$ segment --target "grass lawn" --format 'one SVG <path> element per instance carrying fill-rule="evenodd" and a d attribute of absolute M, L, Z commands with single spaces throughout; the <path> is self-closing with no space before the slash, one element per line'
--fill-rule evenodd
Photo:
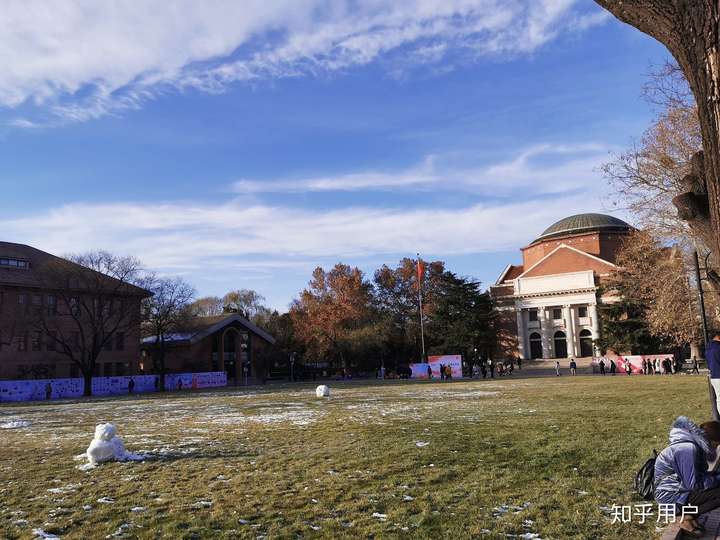
<path fill-rule="evenodd" d="M 122 398 L 0 406 L 0 424 L 15 419 L 31 421 L 30 427 L 0 430 L 0 538 L 33 538 L 36 527 L 66 538 L 103 538 L 109 535 L 128 538 L 332 538 L 345 537 L 414 538 L 537 538 L 651 538 L 657 535 L 655 522 L 612 525 L 606 507 L 634 503 L 631 486 L 635 471 L 654 448 L 663 448 L 670 423 L 680 413 L 702 422 L 708 415 L 706 378 L 698 376 L 565 377 L 463 382 L 331 383 L 332 397 L 316 399 L 313 385 Z M 155 456 L 142 463 L 112 463 L 84 472 L 74 458 L 85 451 L 97 422 L 115 422 L 129 452 L 147 452 Z"/>

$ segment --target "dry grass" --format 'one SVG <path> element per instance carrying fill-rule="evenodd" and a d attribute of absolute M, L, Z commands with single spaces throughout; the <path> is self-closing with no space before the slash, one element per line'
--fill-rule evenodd
<path fill-rule="evenodd" d="M 332 398 L 318 401 L 311 386 L 276 387 L 263 390 L 190 393 L 0 407 L 0 423 L 12 419 L 30 420 L 30 428 L 0 430 L 0 538 L 32 538 L 35 527 L 68 538 L 103 538 L 109 535 L 128 538 L 358 538 L 497 538 L 535 533 L 542 538 L 649 538 L 656 534 L 655 523 L 613 526 L 603 507 L 634 502 L 630 487 L 634 472 L 654 447 L 663 447 L 670 422 L 680 413 L 702 420 L 708 407 L 704 377 L 597 377 L 593 376 L 439 383 L 332 384 Z M 155 457 L 141 463 L 111 463 L 83 473 L 73 457 L 85 451 L 97 422 L 114 421 L 129 451 L 150 453 Z M 502 504 L 522 508 L 504 512 Z M 106 496 L 112 503 L 96 502 Z"/>

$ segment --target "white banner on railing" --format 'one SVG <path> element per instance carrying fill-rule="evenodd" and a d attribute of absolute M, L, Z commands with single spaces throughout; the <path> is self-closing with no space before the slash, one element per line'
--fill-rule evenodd
<path fill-rule="evenodd" d="M 84 382 L 82 378 L 64 378 L 62 379 L 13 380 L 0 380 L 0 402 L 11 402 L 83 397 Z M 121 395 L 130 393 L 130 380 L 133 384 L 132 393 L 139 393 L 153 392 L 159 390 L 159 375 L 138 375 L 136 376 L 102 377 L 94 377 L 92 383 L 92 390 L 93 396 Z M 188 389 L 194 389 L 227 386 L 227 376 L 225 372 L 201 372 L 197 373 L 167 374 L 165 378 L 167 390 Z"/>

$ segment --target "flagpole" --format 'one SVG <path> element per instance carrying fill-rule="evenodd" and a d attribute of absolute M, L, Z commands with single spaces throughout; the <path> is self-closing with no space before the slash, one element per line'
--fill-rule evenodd
<path fill-rule="evenodd" d="M 422 354 L 422 358 L 423 364 L 426 360 L 425 350 L 424 331 L 423 315 L 422 300 L 422 289 L 421 262 L 419 252 L 417 255 L 418 259 L 417 266 L 418 288 L 419 308 L 420 327 L 421 333 Z"/>

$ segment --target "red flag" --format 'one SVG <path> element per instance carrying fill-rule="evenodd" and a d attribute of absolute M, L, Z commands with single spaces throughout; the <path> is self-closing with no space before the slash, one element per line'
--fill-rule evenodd
<path fill-rule="evenodd" d="M 420 259 L 418 259 L 417 268 L 417 275 L 418 283 L 422 282 L 425 272 L 425 263 Z"/>

